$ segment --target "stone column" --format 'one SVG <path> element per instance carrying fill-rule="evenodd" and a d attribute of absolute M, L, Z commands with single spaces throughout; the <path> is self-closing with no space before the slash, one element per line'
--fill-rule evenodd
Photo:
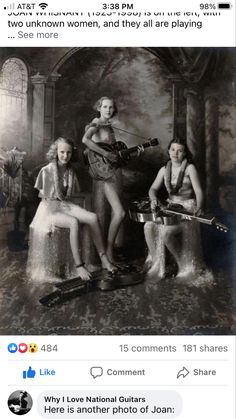
<path fill-rule="evenodd" d="M 176 77 L 171 77 L 172 83 L 172 102 L 173 124 L 173 138 L 177 137 L 186 139 L 186 99 L 184 96 L 184 87 L 185 87 L 183 82 L 180 78 Z"/>
<path fill-rule="evenodd" d="M 32 154 L 33 160 L 40 161 L 43 157 L 43 152 L 44 130 L 44 116 L 45 94 L 45 86 L 47 79 L 47 77 L 38 73 L 30 78 L 33 86 L 32 97 L 33 95 L 32 108 Z"/>
<path fill-rule="evenodd" d="M 214 210 L 218 205 L 218 199 L 219 177 L 219 143 L 218 136 L 219 122 L 218 105 L 218 101 L 216 96 L 207 94 L 205 97 L 205 133 L 206 155 L 206 202 L 207 208 Z"/>
<path fill-rule="evenodd" d="M 187 144 L 189 149 L 192 154 L 193 158 L 195 164 L 198 169 L 202 184 L 204 183 L 205 175 L 205 161 L 204 138 L 204 112 L 203 101 L 200 93 L 195 90 L 191 89 L 186 90 L 187 105 L 186 122 L 187 140 Z"/>
<path fill-rule="evenodd" d="M 33 96 L 32 105 L 32 148 L 33 160 L 36 156 L 36 161 L 44 160 L 44 156 L 49 146 L 54 139 L 54 127 L 55 105 L 55 82 L 61 75 L 54 73 L 48 76 L 37 74 L 31 77 L 32 87 L 33 85 L 32 98 Z"/>
<path fill-rule="evenodd" d="M 55 86 L 56 82 L 61 76 L 60 74 L 56 73 L 52 73 L 48 78 L 47 82 L 45 85 L 45 98 L 44 121 L 44 134 L 43 149 L 44 153 L 46 153 L 50 145 L 55 139 L 54 133 L 55 127 Z"/>

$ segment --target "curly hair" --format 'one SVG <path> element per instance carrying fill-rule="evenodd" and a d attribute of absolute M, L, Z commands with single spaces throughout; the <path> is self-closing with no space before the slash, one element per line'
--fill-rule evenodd
<path fill-rule="evenodd" d="M 114 109 L 113 115 L 111 116 L 113 116 L 118 112 L 116 103 L 114 99 L 107 96 L 104 96 L 102 97 L 96 101 L 96 102 L 93 107 L 94 110 L 99 111 L 100 111 L 101 105 L 102 107 L 102 103 L 104 100 L 108 100 L 112 101 Z"/>
<path fill-rule="evenodd" d="M 176 137 L 171 140 L 168 145 L 168 151 L 169 151 L 172 144 L 178 144 L 183 146 L 185 151 L 187 161 L 190 163 L 194 162 L 193 161 L 193 158 L 191 153 L 187 145 L 186 140 Z"/>
<path fill-rule="evenodd" d="M 72 140 L 64 137 L 60 137 L 52 143 L 47 153 L 46 152 L 46 157 L 49 162 L 56 161 L 57 161 L 58 144 L 62 142 L 67 144 L 71 146 L 72 152 L 70 162 L 74 162 L 77 160 L 76 149 L 76 148 Z"/>

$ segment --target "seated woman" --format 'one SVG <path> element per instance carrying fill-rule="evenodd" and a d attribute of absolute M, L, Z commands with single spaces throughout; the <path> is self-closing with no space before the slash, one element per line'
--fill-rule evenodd
<path fill-rule="evenodd" d="M 79 244 L 79 228 L 81 223 L 89 226 L 91 231 L 92 237 L 102 263 L 102 267 L 113 273 L 114 267 L 109 261 L 106 255 L 100 228 L 96 214 L 88 211 L 72 202 L 73 198 L 78 194 L 79 188 L 77 177 L 70 164 L 74 157 L 75 149 L 72 141 L 65 138 L 59 137 L 51 146 L 47 154 L 47 158 L 50 163 L 42 168 L 38 176 L 34 187 L 39 190 L 40 203 L 34 218 L 30 226 L 29 252 L 27 266 L 27 273 L 29 278 L 36 282 L 53 282 L 59 280 L 60 273 L 59 264 L 66 263 L 66 277 L 71 275 L 80 277 L 84 280 L 89 280 L 91 275 L 81 259 L 81 250 Z M 70 246 L 64 239 L 56 240 L 52 238 L 58 228 L 68 229 Z"/>
<path fill-rule="evenodd" d="M 165 274 L 166 266 L 166 255 L 165 248 L 167 248 L 174 258 L 178 268 L 177 278 L 182 279 L 188 279 L 191 273 L 195 276 L 205 269 L 202 255 L 199 224 L 197 221 L 182 221 L 177 224 L 169 225 L 160 224 L 153 222 L 147 222 L 144 227 L 145 237 L 149 250 L 149 254 L 146 263 L 148 267 L 148 275 L 153 274 L 161 279 Z M 180 139 L 173 139 L 168 146 L 168 151 L 170 159 L 159 171 L 156 178 L 149 191 L 152 212 L 156 212 L 157 208 L 163 206 L 156 196 L 164 183 L 168 193 L 168 197 L 167 202 L 169 207 L 173 204 L 180 204 L 185 210 L 199 216 L 202 212 L 203 200 L 203 194 L 197 171 L 192 161 L 191 155 L 185 142 Z"/>

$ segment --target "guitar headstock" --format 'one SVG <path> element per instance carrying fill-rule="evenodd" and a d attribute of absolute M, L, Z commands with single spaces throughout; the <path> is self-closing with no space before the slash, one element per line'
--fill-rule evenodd
<path fill-rule="evenodd" d="M 224 224 L 218 221 L 217 219 L 213 218 L 212 223 L 216 228 L 218 230 L 224 232 L 228 232 L 229 230 L 229 228 Z"/>
<path fill-rule="evenodd" d="M 159 141 L 158 138 L 150 138 L 148 139 L 150 146 L 154 146 L 159 145 Z"/>

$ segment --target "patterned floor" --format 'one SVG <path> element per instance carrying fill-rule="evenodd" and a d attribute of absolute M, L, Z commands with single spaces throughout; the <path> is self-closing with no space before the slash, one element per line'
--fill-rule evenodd
<path fill-rule="evenodd" d="M 214 272 L 215 284 L 210 286 L 195 286 L 177 284 L 174 278 L 167 278 L 159 282 L 154 279 L 145 279 L 143 283 L 134 286 L 107 292 L 97 291 L 82 295 L 56 306 L 50 308 L 42 306 L 39 302 L 39 298 L 53 290 L 52 285 L 37 287 L 28 284 L 26 280 L 25 271 L 27 251 L 12 252 L 5 247 L 0 250 L 1 281 L 0 294 L 0 334 L 47 335 L 53 334 L 62 335 L 125 335 L 159 335 L 234 334 L 233 321 L 233 309 L 234 291 L 232 281 L 233 275 L 225 269 L 218 269 Z M 142 260 L 137 260 L 133 262 L 141 266 Z"/>

